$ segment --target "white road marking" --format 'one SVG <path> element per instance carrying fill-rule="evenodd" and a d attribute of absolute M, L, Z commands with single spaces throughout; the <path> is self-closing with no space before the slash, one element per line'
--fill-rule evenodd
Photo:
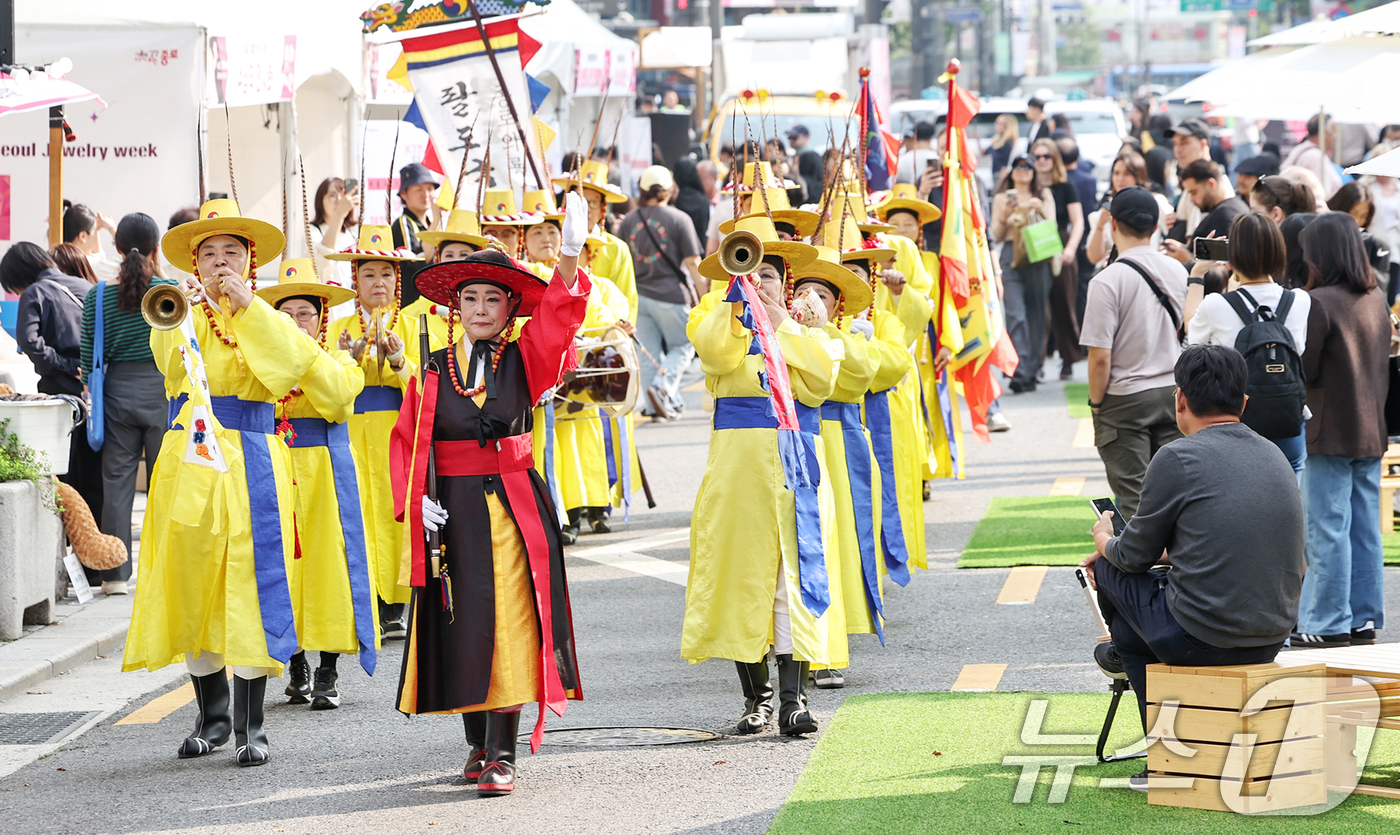
<path fill-rule="evenodd" d="M 625 541 L 587 548 L 566 550 L 566 556 L 582 558 L 599 564 L 683 586 L 687 583 L 689 563 L 655 558 L 639 552 L 690 541 L 690 528 L 665 531 Z"/>

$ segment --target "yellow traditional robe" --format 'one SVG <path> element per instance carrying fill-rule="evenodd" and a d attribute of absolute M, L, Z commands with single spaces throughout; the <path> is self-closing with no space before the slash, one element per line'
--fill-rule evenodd
<path fill-rule="evenodd" d="M 948 391 L 951 404 L 952 426 L 945 425 L 939 405 L 933 368 L 936 353 L 925 332 L 916 348 L 927 416 L 926 424 L 927 450 L 923 479 L 964 477 L 961 461 L 956 468 L 951 456 L 950 438 L 961 449 L 963 441 L 958 402 L 958 384 L 949 376 Z M 930 321 L 941 324 L 939 331 L 940 347 L 948 347 L 955 355 L 964 348 L 964 338 L 955 303 L 951 295 L 935 289 L 930 296 L 931 316 Z M 938 254 L 922 251 L 921 256 L 925 270 L 936 278 L 941 275 Z M 935 280 L 935 288 L 941 288 L 941 282 Z"/>
<path fill-rule="evenodd" d="M 594 254 L 590 268 L 592 275 L 609 279 L 627 299 L 629 311 L 623 318 L 635 323 L 638 317 L 638 295 L 636 287 L 635 270 L 632 254 L 627 244 L 621 239 L 603 230 L 602 237 L 608 242 Z"/>
<path fill-rule="evenodd" d="M 398 417 L 398 408 L 367 410 L 364 399 L 374 386 L 402 393 L 417 372 L 416 361 L 419 347 L 417 321 L 400 314 L 397 323 L 389 328 L 405 343 L 405 361 L 397 374 L 386 362 L 381 371 L 371 349 L 367 347 L 358 363 L 365 376 L 365 387 L 349 420 L 352 447 L 366 471 L 366 477 L 360 484 L 363 515 L 371 562 L 376 579 L 376 594 L 389 604 L 408 603 L 412 590 L 399 584 L 399 566 L 404 547 L 403 525 L 395 519 L 390 466 L 390 435 Z M 336 321 L 329 329 L 329 339 L 337 340 L 342 331 L 349 331 L 353 341 L 365 333 L 360 315 L 352 315 Z"/>
<path fill-rule="evenodd" d="M 773 638 L 773 608 L 780 569 L 787 589 L 795 658 L 838 668 L 848 663 L 840 574 L 835 554 L 834 507 L 819 436 L 815 439 L 821 482 L 818 493 L 831 603 L 819 618 L 803 602 L 800 591 L 794 493 L 786 489 L 776 430 L 760 428 L 720 429 L 711 434 L 707 466 L 692 517 L 691 556 L 681 654 L 693 664 L 715 656 L 752 664 L 764 657 Z M 764 356 L 748 354 L 753 334 L 738 324 L 730 304 L 711 301 L 708 314 L 690 320 L 687 333 L 701 360 L 708 391 L 715 397 L 768 397 L 758 382 Z M 818 407 L 833 391 L 844 351 L 842 343 L 787 318 L 777 329 L 777 338 L 787 364 L 795 399 L 806 406 Z"/>
<path fill-rule="evenodd" d="M 141 540 L 141 569 L 123 661 L 123 670 L 156 669 L 184 659 L 185 653 L 220 652 L 229 666 L 263 667 L 278 675 L 282 665 L 270 656 L 261 616 L 242 433 L 226 427 L 217 434 L 229 469 L 227 473 L 182 461 L 191 429 L 191 409 L 186 403 L 175 422 L 185 428 L 166 432 L 150 482 L 149 509 Z M 256 296 L 251 305 L 226 319 L 216 310 L 214 314 L 225 337 L 238 344 L 237 351 L 218 338 L 198 305 L 190 313 L 206 370 L 211 397 L 231 396 L 271 404 L 289 392 L 325 352 L 287 317 Z M 291 560 L 294 548 L 292 475 L 289 451 L 273 434 L 265 434 L 255 442 L 267 446 L 274 482 L 251 485 L 253 490 L 275 493 L 279 512 L 284 565 Z M 178 350 L 185 340 L 180 329 L 151 331 L 150 342 L 155 362 L 166 378 L 167 394 L 173 398 L 186 391 L 189 382 Z"/>
<path fill-rule="evenodd" d="M 293 438 L 290 447 L 298 553 L 291 563 L 289 582 L 299 641 L 302 649 L 351 654 L 359 651 L 353 597 L 347 560 L 346 535 L 340 523 L 340 507 L 329 448 L 307 445 L 305 439 Z M 278 415 L 294 420 L 310 418 L 345 424 L 353 415 L 355 398 L 364 388 L 364 372 L 346 351 L 324 351 Z M 369 598 L 362 602 L 362 610 L 375 617 L 373 564 L 367 560 L 364 582 Z M 362 485 L 368 474 L 352 448 L 356 485 Z M 373 623 L 374 647 L 379 649 L 378 625 Z M 367 528 L 362 526 L 359 536 L 366 536 Z"/>
<path fill-rule="evenodd" d="M 927 569 L 924 509 L 921 486 L 924 464 L 927 459 L 927 430 L 922 411 L 922 382 L 914 364 L 913 350 L 922 335 L 926 340 L 926 325 L 931 314 L 928 299 L 919 293 L 907 289 L 900 295 L 896 315 L 877 309 L 875 319 L 876 337 L 883 342 L 903 346 L 908 362 L 883 364 L 870 389 L 879 392 L 881 383 L 900 365 L 906 372 L 891 386 L 884 389 L 891 419 L 893 462 L 902 528 L 911 566 Z"/>
<path fill-rule="evenodd" d="M 420 320 L 420 314 L 426 314 L 430 339 L 430 350 L 435 351 L 442 349 L 448 344 L 447 320 L 439 311 L 446 309 L 451 310 L 446 306 L 437 304 L 426 297 L 422 296 L 404 308 L 402 315 L 410 319 L 416 328 Z M 416 359 L 419 345 L 415 344 L 408 346 L 409 355 Z M 460 322 L 454 322 L 454 339 L 460 339 L 461 333 Z M 337 336 L 338 331 L 331 336 Z"/>

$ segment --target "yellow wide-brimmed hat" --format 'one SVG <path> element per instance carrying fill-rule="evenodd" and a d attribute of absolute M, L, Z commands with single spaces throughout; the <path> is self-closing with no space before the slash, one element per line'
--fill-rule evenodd
<path fill-rule="evenodd" d="M 244 238 L 252 244 L 259 263 L 269 263 L 281 254 L 285 244 L 284 234 L 273 225 L 259 220 L 243 217 L 236 202 L 230 199 L 214 199 L 206 202 L 200 207 L 198 219 L 180 225 L 168 231 L 162 238 L 162 251 L 168 261 L 182 270 L 190 266 L 193 252 L 207 238 L 217 235 L 229 235 Z"/>
<path fill-rule="evenodd" d="M 824 224 L 820 233 L 813 240 L 819 243 L 838 250 L 842 263 L 865 259 L 879 264 L 894 258 L 896 253 L 893 248 L 881 246 L 872 238 L 868 246 L 853 219 L 848 216 L 840 221 L 830 220 Z"/>
<path fill-rule="evenodd" d="M 553 221 L 557 224 L 562 224 L 565 213 L 558 209 L 552 190 L 547 188 L 528 192 L 524 195 L 523 206 L 523 211 L 536 218 L 539 222 Z"/>
<path fill-rule="evenodd" d="M 471 210 L 453 209 L 449 215 L 445 230 L 438 231 L 424 231 L 417 234 L 418 239 L 426 244 L 440 249 L 443 244 L 451 242 L 465 243 L 480 249 L 488 247 L 488 241 L 481 233 L 477 213 Z"/>
<path fill-rule="evenodd" d="M 866 232 L 876 232 L 889 230 L 891 225 L 869 217 L 866 208 L 866 201 L 861 193 L 859 184 L 852 184 L 849 188 L 837 191 L 833 194 L 827 209 L 824 213 L 828 219 L 836 219 L 848 214 L 855 222 L 859 230 Z"/>
<path fill-rule="evenodd" d="M 820 217 L 817 213 L 792 208 L 789 200 L 787 191 L 783 188 L 770 186 L 754 193 L 745 199 L 750 200 L 747 214 L 756 215 L 771 214 L 773 221 L 792 225 L 800 237 L 807 238 L 814 233 L 820 222 Z M 734 229 L 734 220 L 727 220 L 720 224 L 718 228 L 721 234 L 727 234 Z M 765 193 L 767 197 L 765 204 Z"/>
<path fill-rule="evenodd" d="M 314 296 L 324 299 L 328 305 L 333 306 L 350 301 L 355 297 L 355 292 L 351 289 L 323 282 L 316 273 L 312 259 L 306 258 L 289 258 L 282 261 L 279 267 L 278 284 L 261 288 L 256 293 L 275 308 L 282 301 L 293 296 Z"/>
<path fill-rule="evenodd" d="M 873 204 L 873 208 L 879 220 L 887 222 L 890 211 L 902 210 L 914 213 L 920 225 L 931 223 L 941 218 L 941 211 L 935 206 L 919 197 L 915 185 L 904 183 L 897 183 L 892 186 L 891 190 Z"/>
<path fill-rule="evenodd" d="M 362 224 L 359 228 L 359 232 L 356 244 L 346 250 L 326 255 L 326 259 L 336 261 L 378 261 L 399 262 L 423 260 L 421 256 L 408 249 L 394 249 L 391 227 L 386 226 Z"/>
<path fill-rule="evenodd" d="M 513 189 L 487 189 L 483 196 L 479 221 L 481 225 L 526 226 L 541 222 L 541 219 L 519 209 Z"/>
<path fill-rule="evenodd" d="M 872 303 L 874 296 L 870 285 L 841 263 L 839 254 L 835 248 L 823 245 L 815 246 L 818 254 L 815 260 L 801 267 L 795 267 L 793 271 L 795 286 L 805 280 L 816 279 L 831 285 L 845 301 L 844 309 L 849 316 L 866 308 Z"/>
<path fill-rule="evenodd" d="M 756 235 L 763 245 L 764 255 L 776 255 L 782 257 L 787 264 L 795 269 L 812 261 L 817 257 L 816 249 L 808 244 L 796 241 L 783 241 L 778 238 L 772 221 L 764 215 L 748 215 L 735 222 L 735 230 L 751 232 Z M 713 281 L 728 282 L 732 277 L 719 265 L 718 254 L 712 254 L 700 262 L 699 271 L 702 276 Z"/>
<path fill-rule="evenodd" d="M 608 164 L 595 160 L 586 160 L 581 163 L 576 175 L 572 171 L 566 176 L 553 178 L 553 184 L 567 191 L 573 188 L 590 188 L 600 193 L 606 202 L 625 202 L 629 197 L 618 188 L 608 181 L 609 169 Z"/>

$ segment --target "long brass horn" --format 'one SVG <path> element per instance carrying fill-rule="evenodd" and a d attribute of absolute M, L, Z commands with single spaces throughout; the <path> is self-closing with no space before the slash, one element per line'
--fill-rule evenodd
<path fill-rule="evenodd" d="M 727 274 L 737 276 L 750 274 L 756 270 L 764 257 L 764 250 L 762 242 L 754 233 L 743 230 L 735 230 L 726 235 L 721 241 L 716 254 L 719 265 Z"/>
<path fill-rule="evenodd" d="M 171 330 L 179 327 L 188 314 L 189 300 L 187 294 L 174 285 L 160 284 L 149 288 L 142 299 L 140 309 L 143 318 L 154 330 Z"/>

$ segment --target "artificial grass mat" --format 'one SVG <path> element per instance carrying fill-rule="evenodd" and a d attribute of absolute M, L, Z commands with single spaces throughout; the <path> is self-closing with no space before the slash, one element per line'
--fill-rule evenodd
<path fill-rule="evenodd" d="M 963 551 L 957 568 L 1004 567 L 1022 565 L 1076 565 L 1094 550 L 1091 531 L 1096 516 L 1087 498 L 1068 496 L 1048 497 L 994 497 Z"/>
<path fill-rule="evenodd" d="M 1395 533 L 1382 533 L 1383 553 L 1384 563 L 1387 565 L 1400 565 L 1400 532 Z"/>
<path fill-rule="evenodd" d="M 1048 700 L 1048 711 L 1038 730 L 1043 734 L 1079 734 L 1095 740 L 1109 700 L 1108 694 L 1060 693 L 888 693 L 848 697 L 828 725 L 790 796 L 774 820 L 768 835 L 796 835 L 800 833 L 1001 833 L 1087 832 L 1138 835 L 1217 833 L 1363 833 L 1400 831 L 1400 803 L 1356 794 L 1321 815 L 1278 814 L 1258 816 L 1148 805 L 1146 795 L 1126 788 L 1126 778 L 1145 767 L 1144 759 L 1097 765 L 1092 742 L 1069 745 L 1026 745 L 1022 735 L 1031 700 Z M 1043 766 L 1029 802 L 1013 802 L 1022 772 L 1020 764 L 1003 764 L 1004 756 L 1074 756 L 1095 764 L 1076 766 L 1064 802 L 1050 803 L 1054 766 Z M 1380 731 L 1374 743 L 1364 782 L 1400 786 L 1400 732 Z M 1114 752 L 1142 738 L 1136 707 L 1129 692 L 1123 699 L 1108 750 Z M 1117 778 L 1122 787 L 1101 786 L 1100 778 Z"/>
<path fill-rule="evenodd" d="M 1088 405 L 1089 397 L 1089 383 L 1075 382 L 1065 382 L 1064 390 L 1069 416 L 1076 419 L 1092 417 L 1092 411 Z"/>

